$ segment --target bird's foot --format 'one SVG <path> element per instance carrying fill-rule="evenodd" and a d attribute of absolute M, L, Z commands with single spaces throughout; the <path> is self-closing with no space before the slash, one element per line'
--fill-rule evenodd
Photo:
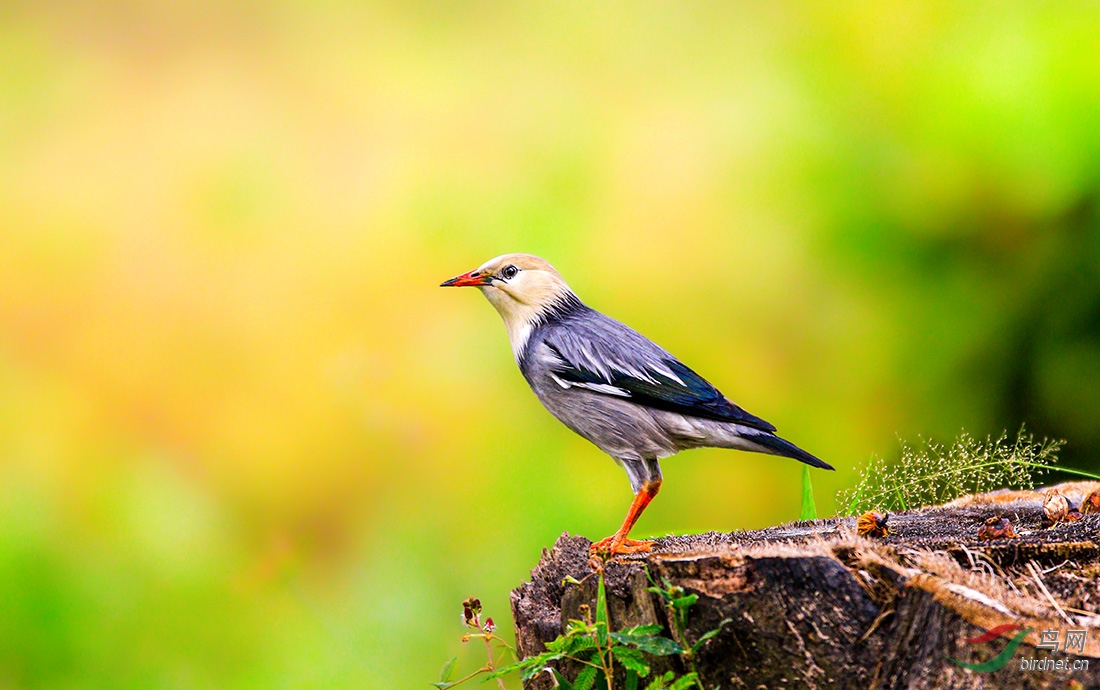
<path fill-rule="evenodd" d="M 602 556 L 606 558 L 613 558 L 617 556 L 650 552 L 655 542 L 649 540 L 617 539 L 618 535 L 614 535 L 593 543 L 590 547 L 590 556 Z"/>

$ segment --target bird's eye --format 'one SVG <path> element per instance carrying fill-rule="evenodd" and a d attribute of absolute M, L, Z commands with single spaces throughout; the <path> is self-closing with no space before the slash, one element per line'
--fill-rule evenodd
<path fill-rule="evenodd" d="M 519 269 L 513 265 L 508 265 L 502 269 L 501 275 L 505 280 L 509 280 L 515 277 L 518 273 Z"/>

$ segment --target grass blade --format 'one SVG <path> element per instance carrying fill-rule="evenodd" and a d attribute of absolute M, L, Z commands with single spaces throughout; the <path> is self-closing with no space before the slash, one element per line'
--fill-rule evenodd
<path fill-rule="evenodd" d="M 800 520 L 817 520 L 817 511 L 812 488 L 810 472 L 808 465 L 802 464 L 802 490 Z"/>

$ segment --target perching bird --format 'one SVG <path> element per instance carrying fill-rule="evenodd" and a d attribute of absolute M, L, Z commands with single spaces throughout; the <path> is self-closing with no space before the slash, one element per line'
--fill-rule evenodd
<path fill-rule="evenodd" d="M 606 452 L 627 472 L 635 495 L 624 522 L 615 534 L 592 545 L 593 554 L 602 551 L 612 555 L 649 551 L 653 542 L 627 539 L 630 531 L 663 482 L 658 460 L 686 449 L 705 447 L 731 448 L 790 457 L 815 467 L 832 470 L 831 466 L 776 435 L 776 427 L 738 407 L 717 389 L 662 348 L 630 328 L 584 305 L 550 264 L 534 255 L 508 254 L 490 260 L 477 269 L 443 282 L 441 286 L 477 286 L 504 319 L 518 367 L 541 402 L 559 421 Z"/>

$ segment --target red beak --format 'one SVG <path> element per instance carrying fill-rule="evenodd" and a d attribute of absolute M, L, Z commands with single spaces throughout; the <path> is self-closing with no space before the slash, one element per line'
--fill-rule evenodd
<path fill-rule="evenodd" d="M 483 275 L 475 270 L 455 277 L 442 283 L 440 287 L 482 286 L 491 284 L 493 277 L 490 275 Z"/>

